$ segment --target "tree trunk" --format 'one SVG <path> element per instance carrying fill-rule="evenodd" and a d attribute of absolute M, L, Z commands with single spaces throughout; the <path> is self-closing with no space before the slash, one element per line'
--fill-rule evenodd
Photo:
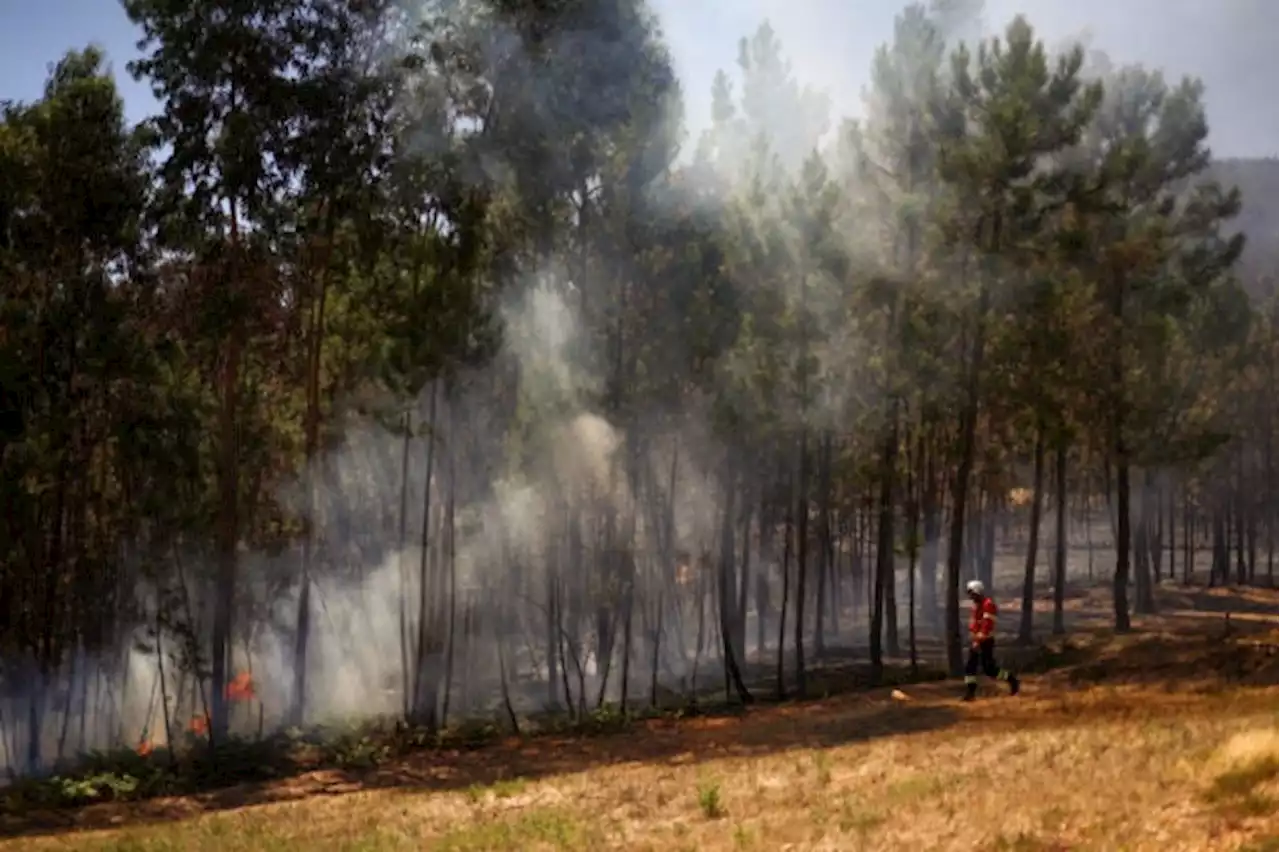
<path fill-rule="evenodd" d="M 831 470 L 832 458 L 832 438 L 828 431 L 823 435 L 820 454 L 819 485 L 819 512 L 817 536 L 819 540 L 817 582 L 813 638 L 814 654 L 819 659 L 825 654 L 824 620 L 828 594 L 828 575 L 831 567 L 830 526 L 832 476 Z"/>
<path fill-rule="evenodd" d="M 891 583 L 894 572 L 894 533 L 893 522 L 894 476 L 898 443 L 895 413 L 890 415 L 890 422 L 882 439 L 879 480 L 878 528 L 876 550 L 876 562 L 871 607 L 870 631 L 869 629 L 871 673 L 872 682 L 878 682 L 883 675 L 883 656 L 882 633 L 885 627 L 885 610 L 887 603 L 887 587 Z M 888 642 L 890 653 L 896 652 L 896 635 L 890 634 Z"/>
<path fill-rule="evenodd" d="M 429 671 L 435 655 L 435 631 L 437 627 L 433 622 L 433 603 L 430 598 L 433 584 L 429 561 L 429 553 L 431 518 L 431 491 L 435 454 L 436 428 L 438 396 L 438 383 L 433 382 L 431 387 L 428 420 L 425 437 L 426 441 L 426 458 L 419 560 L 419 591 L 413 708 L 416 719 L 433 731 L 437 722 L 437 697 L 434 671 Z"/>
<path fill-rule="evenodd" d="M 416 678 L 410 667 L 410 648 L 411 640 L 408 623 L 407 604 L 409 597 L 409 570 L 407 560 L 407 525 L 412 414 L 406 410 L 402 420 L 404 432 L 402 448 L 398 539 L 399 549 L 397 556 L 400 584 L 400 593 L 398 597 L 398 612 L 401 666 L 402 711 L 407 722 L 413 714 L 412 700 L 415 693 Z"/>
<path fill-rule="evenodd" d="M 755 588 L 756 592 L 756 651 L 758 662 L 764 664 L 767 645 L 767 620 L 771 609 L 769 573 L 766 569 L 766 558 L 770 566 L 776 565 L 774 550 L 774 520 L 763 497 L 758 513 L 758 523 L 760 543 L 760 564 L 757 568 Z"/>
<path fill-rule="evenodd" d="M 783 558 L 781 568 L 782 584 L 778 631 L 778 645 L 776 663 L 776 694 L 779 701 L 786 697 L 785 680 L 785 638 L 786 616 L 789 593 L 789 565 L 791 557 L 793 522 L 793 508 L 798 502 L 798 494 L 792 494 L 795 499 L 788 500 L 784 530 Z"/>
<path fill-rule="evenodd" d="M 959 610 L 960 578 L 964 549 L 964 532 L 968 495 L 976 448 L 976 435 L 981 375 L 985 346 L 985 317 L 989 296 L 985 283 L 980 290 L 977 326 L 969 358 L 966 395 L 961 417 L 959 462 L 952 489 L 952 508 L 947 559 L 945 631 L 948 667 L 953 675 L 959 675 L 963 668 Z"/>
<path fill-rule="evenodd" d="M 802 698 L 806 695 L 804 644 L 804 618 L 809 562 L 808 558 L 809 530 L 809 482 L 808 435 L 807 428 L 802 428 L 800 440 L 798 486 L 796 494 L 796 583 L 794 635 L 796 671 L 796 692 Z"/>
<path fill-rule="evenodd" d="M 728 588 L 734 567 L 734 492 L 737 477 L 733 475 L 730 461 L 726 461 L 726 471 L 724 477 L 724 507 L 721 525 L 719 569 L 720 589 L 720 628 L 726 677 L 743 704 L 751 702 L 751 696 L 743 681 L 739 663 L 741 649 L 735 649 L 732 639 L 735 632 L 731 623 L 731 612 L 736 603 Z"/>
<path fill-rule="evenodd" d="M 1045 441 L 1043 425 L 1038 424 L 1033 453 L 1033 492 L 1031 497 L 1028 538 L 1023 580 L 1020 621 L 1017 640 L 1021 644 L 1031 644 L 1033 634 L 1035 568 L 1038 549 L 1044 481 Z"/>
<path fill-rule="evenodd" d="M 923 449 L 923 440 L 919 440 L 914 458 L 909 455 L 907 466 L 908 479 L 906 484 L 907 506 L 908 604 L 908 643 L 910 668 L 913 675 L 918 671 L 918 656 L 916 622 L 916 584 L 917 560 L 919 552 L 919 535 L 920 505 L 919 492 L 920 484 L 917 474 L 917 469 Z"/>
<path fill-rule="evenodd" d="M 1194 521 L 1190 487 L 1183 486 L 1183 522 L 1182 526 L 1183 540 L 1183 573 L 1182 582 L 1184 586 L 1191 585 L 1194 568 Z"/>
<path fill-rule="evenodd" d="M 457 575 L 455 529 L 456 489 L 456 469 L 454 439 L 456 433 L 453 422 L 454 407 L 450 406 L 447 452 L 447 492 L 443 533 L 448 577 L 448 622 L 443 671 L 443 691 L 440 714 L 440 726 L 447 725 L 453 679 L 456 648 L 457 596 Z"/>
<path fill-rule="evenodd" d="M 922 456 L 927 459 L 924 465 L 923 479 L 920 485 L 923 533 L 920 567 L 921 593 L 921 605 L 926 625 L 936 633 L 938 625 L 937 566 L 939 551 L 940 513 L 935 455 L 933 447 L 922 442 Z"/>
<path fill-rule="evenodd" d="M 1124 439 L 1118 436 L 1116 440 L 1117 511 L 1116 564 L 1113 583 L 1115 630 L 1118 634 L 1130 631 L 1131 624 L 1129 612 L 1128 589 L 1130 570 L 1130 471 Z"/>
<path fill-rule="evenodd" d="M 1225 585 L 1229 570 L 1229 550 L 1225 514 L 1220 505 L 1214 507 L 1212 526 L 1212 556 L 1208 580 L 1208 584 L 1211 588 L 1221 579 Z"/>
<path fill-rule="evenodd" d="M 1003 515 L 1003 501 L 999 496 L 988 492 L 985 510 L 978 515 L 980 535 L 977 550 L 978 560 L 977 575 L 985 584 L 989 595 L 994 596 L 996 592 L 996 584 L 994 572 L 995 542 L 995 533 L 998 521 Z"/>
<path fill-rule="evenodd" d="M 1124 353 L 1122 336 L 1125 329 L 1125 308 L 1127 283 L 1121 275 L 1113 275 L 1111 282 L 1111 316 L 1117 337 L 1112 343 L 1111 370 L 1111 424 L 1112 461 L 1116 475 L 1116 499 L 1114 527 L 1116 562 L 1113 580 L 1113 604 L 1116 633 L 1127 633 L 1131 627 L 1128 596 L 1131 539 L 1130 522 L 1130 462 L 1126 434 L 1127 427 Z M 1107 477 L 1108 490 L 1111 483 Z"/>
<path fill-rule="evenodd" d="M 1154 517 L 1156 510 L 1154 473 L 1147 467 L 1143 473 L 1139 512 L 1139 525 L 1137 545 L 1138 555 L 1136 562 L 1136 592 L 1135 611 L 1140 614 L 1153 614 L 1156 610 L 1152 578 L 1153 562 L 1152 553 L 1156 545 L 1153 541 Z"/>
<path fill-rule="evenodd" d="M 307 657 L 311 611 L 311 587 L 318 518 L 317 458 L 319 447 L 320 404 L 320 377 L 325 329 L 325 316 L 328 288 L 327 261 L 335 223 L 331 212 L 326 214 L 325 243 L 320 253 L 321 263 L 312 273 L 318 280 L 318 291 L 312 301 L 308 326 L 306 364 L 306 407 L 304 415 L 304 453 L 307 499 L 307 516 L 302 545 L 300 587 L 295 627 L 293 700 L 289 723 L 295 727 L 303 725 L 305 716 L 307 673 Z"/>
<path fill-rule="evenodd" d="M 1067 441 L 1060 437 L 1056 444 L 1055 457 L 1056 517 L 1053 592 L 1053 635 L 1065 634 L 1064 611 L 1065 589 L 1067 581 L 1066 573 L 1067 553 Z"/>
<path fill-rule="evenodd" d="M 740 664 L 746 665 L 747 656 L 746 631 L 748 600 L 752 574 L 750 533 L 753 513 L 753 502 L 749 494 L 745 494 L 743 500 L 741 553 L 737 608 L 736 614 L 734 643 L 740 654 Z"/>
<path fill-rule="evenodd" d="M 225 740 L 229 723 L 226 689 L 229 678 L 229 656 L 238 565 L 239 513 L 239 458 L 237 432 L 240 368 L 240 341 L 234 332 L 228 342 L 222 377 L 222 399 L 220 409 L 218 481 L 217 566 L 212 634 L 211 673 L 210 741 L 219 744 Z"/>

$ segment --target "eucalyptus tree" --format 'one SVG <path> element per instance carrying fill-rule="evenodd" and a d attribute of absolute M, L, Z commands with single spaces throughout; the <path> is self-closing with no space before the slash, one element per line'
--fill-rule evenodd
<path fill-rule="evenodd" d="M 160 101 L 161 112 L 149 125 L 165 152 L 158 168 L 158 191 L 151 212 L 159 224 L 158 238 L 166 250 L 186 259 L 194 281 L 190 310 L 200 313 L 202 338 L 196 341 L 218 399 L 215 460 L 216 478 L 216 563 L 211 644 L 210 734 L 222 739 L 228 730 L 226 697 L 241 538 L 244 524 L 241 429 L 246 421 L 243 386 L 252 342 L 272 337 L 280 319 L 277 270 L 271 262 L 269 234 L 260 227 L 272 220 L 288 183 L 290 76 L 295 49 L 290 23 L 300 12 L 300 0 L 256 0 L 184 5 L 155 0 L 124 0 L 125 13 L 142 31 L 141 58 L 129 64 L 134 76 L 149 83 Z"/>
<path fill-rule="evenodd" d="M 42 725 L 55 678 L 66 677 L 64 721 L 89 676 L 74 661 L 113 647 L 118 636 L 133 627 L 132 572 L 113 542 L 140 532 L 144 520 L 131 486 L 147 477 L 147 468 L 135 445 L 153 433 L 143 419 L 160 420 L 165 407 L 145 408 L 155 397 L 156 361 L 149 349 L 149 328 L 133 308 L 146 302 L 143 214 L 147 200 L 146 137 L 126 126 L 123 104 L 102 54 L 97 48 L 69 52 L 51 68 L 41 99 L 31 104 L 6 104 L 0 116 L 0 242 L 0 384 L 5 413 L 0 430 L 0 490 L 7 508 L 0 532 L 4 555 L 0 559 L 0 649 L 23 660 L 14 690 L 27 696 L 27 767 L 34 770 L 42 763 Z M 128 434 L 131 422 L 141 427 L 136 435 Z"/>

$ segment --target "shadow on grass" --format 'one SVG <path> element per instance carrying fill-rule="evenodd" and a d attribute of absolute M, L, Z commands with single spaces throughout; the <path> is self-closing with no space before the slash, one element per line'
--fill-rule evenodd
<path fill-rule="evenodd" d="M 1165 607 L 1204 613 L 1245 614 L 1277 616 L 1278 604 L 1276 590 L 1263 587 L 1229 588 L 1184 588 L 1168 588 L 1162 603 Z"/>
<path fill-rule="evenodd" d="M 1205 610 L 1186 609 L 1152 616 L 1128 635 L 1118 636 L 1108 629 L 1097 629 L 1050 642 L 1036 648 L 1020 649 L 1012 656 L 1021 671 L 1031 674 L 1044 674 L 1077 688 L 1094 685 L 1131 685 L 1162 688 L 1168 691 L 1275 686 L 1278 682 L 1276 631 L 1275 619 L 1206 619 L 1196 614 Z M 1238 606 L 1221 612 L 1243 612 Z"/>
<path fill-rule="evenodd" d="M 748 710 L 683 719 L 657 718 L 636 722 L 617 733 L 594 735 L 546 735 L 506 740 L 473 748 L 424 749 L 371 769 L 320 769 L 287 780 L 247 783 L 187 796 L 37 810 L 0 816 L 0 837 L 9 838 L 169 821 L 209 812 L 318 796 L 387 789 L 420 792 L 458 791 L 518 778 L 528 781 L 629 762 L 681 765 L 712 759 L 761 756 L 799 748 L 825 748 L 865 741 L 881 736 L 937 730 L 953 724 L 961 717 L 956 708 L 896 703 L 883 699 L 852 705 L 847 700 L 760 704 Z"/>

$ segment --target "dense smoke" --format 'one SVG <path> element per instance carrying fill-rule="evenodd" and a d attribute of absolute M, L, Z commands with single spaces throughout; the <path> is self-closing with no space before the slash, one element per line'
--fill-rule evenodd
<path fill-rule="evenodd" d="M 343 724 L 406 717 L 432 726 L 474 717 L 501 723 L 547 711 L 590 712 L 604 702 L 719 701 L 737 675 L 753 690 L 775 690 L 774 668 L 794 679 L 793 637 L 836 658 L 865 660 L 875 560 L 888 551 L 891 661 L 915 609 L 912 641 L 936 646 L 944 634 L 939 610 L 948 529 L 937 507 L 951 481 L 928 467 L 939 487 L 920 529 L 877 544 L 871 525 L 883 445 L 903 446 L 903 469 L 927 469 L 920 453 L 959 444 L 968 380 L 955 353 L 929 361 L 917 327 L 889 325 L 911 306 L 922 326 L 967 322 L 957 302 L 981 290 L 995 313 L 1017 314 L 1034 304 L 1019 264 L 938 236 L 916 221 L 945 204 L 934 163 L 916 185 L 882 176 L 925 166 L 897 150 L 951 70 L 945 55 L 962 39 L 1005 32 L 1007 4 L 937 3 L 929 73 L 866 54 L 868 77 L 820 27 L 795 24 L 715 34 L 681 31 L 674 0 L 658 7 L 687 102 L 699 105 L 679 146 L 673 87 L 652 103 L 626 88 L 651 58 L 613 32 L 580 28 L 537 44 L 508 24 L 411 15 L 407 28 L 431 21 L 435 35 L 469 32 L 485 64 L 503 69 L 505 91 L 458 94 L 427 74 L 388 97 L 415 104 L 396 143 L 418 155 L 451 156 L 476 128 L 448 111 L 465 98 L 518 101 L 493 146 L 468 150 L 448 190 L 459 198 L 490 193 L 516 208 L 549 183 L 569 202 L 489 215 L 527 240 L 484 270 L 498 347 L 396 386 L 372 379 L 334 398 L 334 436 L 301 477 L 263 470 L 281 541 L 240 545 L 231 634 L 232 734 L 248 737 L 313 723 Z M 182 542 L 162 568 L 135 552 L 137 625 L 113 653 L 76 652 L 35 699 L 10 672 L 1 728 L 6 766 L 27 769 L 28 740 L 38 728 L 44 765 L 80 750 L 163 745 L 204 736 L 216 594 L 214 560 L 204 542 Z M 1011 595 L 1022 566 L 995 556 L 996 514 L 1004 544 L 1030 493 L 1028 446 L 1013 464 L 979 456 L 974 476 L 989 501 L 964 553 L 965 577 L 984 556 L 995 584 Z M 687 68 L 692 39 L 746 37 L 736 66 L 713 84 Z M 566 125 L 585 137 L 601 126 L 617 135 L 598 153 L 597 176 L 571 187 L 577 142 L 547 138 Z M 435 69 L 466 67 L 464 54 L 433 56 L 402 32 L 376 62 L 391 69 L 410 56 Z M 313 529 L 304 679 L 297 669 L 302 525 Z M 644 211 L 592 243 L 585 237 L 594 198 L 602 209 Z M 573 60 L 586 62 L 603 82 L 566 103 L 561 72 Z M 695 236 L 705 220 L 741 251 L 720 257 Z M 904 477 L 887 496 L 917 513 L 925 488 Z M 750 303 L 756 322 L 725 332 L 715 318 Z M 1097 532 L 1088 512 L 1071 526 L 1109 546 L 1106 515 Z M 641 139 L 626 138 L 619 115 L 645 114 Z M 999 374 L 1019 400 L 1034 397 L 1034 382 Z M 571 235 L 557 242 L 539 231 L 554 216 Z M 807 582 L 799 630 L 794 623 L 796 583 Z M 1070 575 L 1086 571 L 1073 553 Z M 441 261 L 432 274 L 453 281 Z M 689 285 L 700 274 L 716 286 Z"/>

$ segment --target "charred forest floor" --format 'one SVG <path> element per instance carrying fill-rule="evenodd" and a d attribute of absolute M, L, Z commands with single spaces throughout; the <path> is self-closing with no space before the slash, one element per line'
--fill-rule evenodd
<path fill-rule="evenodd" d="M 1102 589 L 1072 594 L 1071 634 L 1029 649 L 1006 648 L 1025 673 L 1023 694 L 1011 699 L 995 684 L 984 685 L 978 701 L 962 705 L 957 681 L 934 681 L 841 692 L 850 672 L 817 666 L 808 686 L 816 700 L 758 703 L 732 713 L 652 718 L 598 734 L 554 734 L 410 751 L 366 769 L 317 769 L 290 777 L 189 795 L 57 809 L 8 807 L 0 817 L 0 849 L 47 850 L 450 850 L 876 850 L 1273 850 L 1278 841 L 1277 595 L 1276 591 L 1167 588 L 1158 591 L 1159 615 L 1135 617 L 1133 631 L 1118 637 L 1108 629 L 1109 600 Z"/>

